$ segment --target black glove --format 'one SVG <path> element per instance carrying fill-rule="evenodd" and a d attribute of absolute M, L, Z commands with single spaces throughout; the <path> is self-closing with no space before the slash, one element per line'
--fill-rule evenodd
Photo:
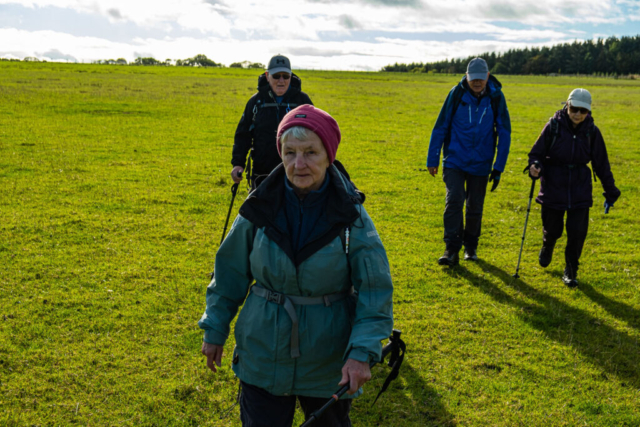
<path fill-rule="evenodd" d="M 497 187 L 500 181 L 501 176 L 501 172 L 495 169 L 493 169 L 491 173 L 489 178 L 489 182 L 493 182 L 492 189 L 491 187 L 491 192 L 493 192 Z"/>

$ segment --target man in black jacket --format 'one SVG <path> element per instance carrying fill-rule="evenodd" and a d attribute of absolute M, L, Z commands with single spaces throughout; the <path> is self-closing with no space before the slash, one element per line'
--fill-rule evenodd
<path fill-rule="evenodd" d="M 289 59 L 282 55 L 275 55 L 269 62 L 267 71 L 258 78 L 258 92 L 251 97 L 246 106 L 243 114 L 236 130 L 232 155 L 232 162 L 233 167 L 231 174 L 234 182 L 239 183 L 246 168 L 250 184 L 253 190 L 281 162 L 276 145 L 276 137 L 278 125 L 287 112 L 300 105 L 307 104 L 313 105 L 308 95 L 301 91 L 301 79 L 292 73 Z M 250 152 L 249 165 L 246 164 L 247 156 Z"/>

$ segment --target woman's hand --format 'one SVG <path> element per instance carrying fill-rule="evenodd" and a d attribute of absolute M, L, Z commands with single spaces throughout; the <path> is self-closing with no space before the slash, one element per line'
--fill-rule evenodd
<path fill-rule="evenodd" d="M 371 379 L 371 374 L 368 362 L 360 362 L 353 359 L 348 359 L 342 369 L 342 378 L 339 384 L 340 387 L 348 383 L 350 387 L 347 393 L 352 394 L 356 393 L 361 386 Z"/>
<path fill-rule="evenodd" d="M 234 183 L 240 183 L 242 180 L 242 173 L 244 172 L 244 168 L 241 166 L 236 166 L 232 169 L 231 176 Z"/>
<path fill-rule="evenodd" d="M 214 373 L 218 371 L 215 366 L 216 364 L 219 368 L 221 365 L 221 361 L 223 353 L 223 346 L 210 344 L 205 342 L 203 342 L 201 353 L 207 357 L 207 367 L 213 371 Z"/>
<path fill-rule="evenodd" d="M 532 164 L 530 168 L 529 172 L 532 177 L 536 178 L 539 176 L 541 169 L 539 168 L 534 164 Z"/>

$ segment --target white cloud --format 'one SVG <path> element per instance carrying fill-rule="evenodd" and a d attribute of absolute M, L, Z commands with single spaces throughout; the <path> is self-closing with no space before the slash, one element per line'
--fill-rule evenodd
<path fill-rule="evenodd" d="M 120 37 L 112 39 L 109 31 L 100 30 L 104 37 L 89 37 L 80 30 L 67 33 L 43 27 L 26 31 L 15 14 L 15 28 L 0 29 L 0 54 L 47 57 L 52 58 L 90 60 L 123 57 L 132 61 L 138 53 L 162 59 L 183 59 L 200 53 L 225 64 L 246 60 L 265 63 L 274 54 L 291 52 L 295 67 L 331 69 L 376 69 L 393 62 L 431 61 L 530 46 L 547 45 L 593 37 L 587 28 L 598 26 L 598 34 L 602 34 L 602 26 L 640 21 L 639 2 L 626 0 L 451 0 L 444 2 L 419 0 L 280 0 L 276 3 L 250 0 L 156 0 L 152 3 L 140 0 L 0 0 L 0 5 L 21 5 L 31 10 L 30 23 L 38 13 L 45 14 L 55 8 L 57 17 L 69 12 L 69 22 L 63 22 L 67 28 L 76 29 L 77 13 L 91 15 L 99 22 L 115 26 Z M 123 34 L 132 28 L 139 31 L 134 35 Z"/>
<path fill-rule="evenodd" d="M 176 24 L 186 29 L 196 30 L 206 33 L 221 35 L 228 35 L 232 24 L 221 15 L 225 9 L 222 5 L 198 0 L 156 0 L 152 2 L 137 0 L 111 0 L 107 2 L 103 2 L 80 0 L 0 0 L 0 4 L 18 4 L 33 9 L 51 7 L 71 10 L 79 13 L 99 15 L 113 21 L 128 21 L 144 28 L 157 28 L 171 31 L 171 24 Z"/>

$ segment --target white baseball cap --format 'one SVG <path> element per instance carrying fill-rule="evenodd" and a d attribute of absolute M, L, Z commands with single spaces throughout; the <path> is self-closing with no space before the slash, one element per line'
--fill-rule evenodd
<path fill-rule="evenodd" d="M 567 103 L 574 107 L 585 108 L 591 111 L 591 107 L 592 99 L 591 94 L 586 89 L 578 88 L 572 91 L 567 99 Z"/>

